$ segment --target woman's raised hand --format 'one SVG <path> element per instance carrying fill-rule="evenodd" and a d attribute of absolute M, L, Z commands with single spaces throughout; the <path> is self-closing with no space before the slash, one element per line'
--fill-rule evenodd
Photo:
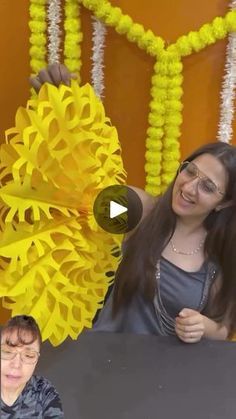
<path fill-rule="evenodd" d="M 35 89 L 36 92 L 38 92 L 43 84 L 47 82 L 56 86 L 59 86 L 60 84 L 64 84 L 69 86 L 70 84 L 71 79 L 75 79 L 77 78 L 76 74 L 72 73 L 70 73 L 66 66 L 63 64 L 54 63 L 43 69 L 39 72 L 37 76 L 33 77 L 30 78 L 30 82 L 31 86 Z"/>

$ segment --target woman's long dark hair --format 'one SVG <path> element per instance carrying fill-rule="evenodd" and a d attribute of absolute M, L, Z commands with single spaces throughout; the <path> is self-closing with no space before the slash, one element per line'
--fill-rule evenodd
<path fill-rule="evenodd" d="M 176 224 L 176 216 L 172 209 L 172 193 L 175 179 L 164 194 L 158 199 L 157 203 L 126 243 L 126 248 L 121 262 L 117 270 L 114 288 L 113 305 L 113 316 L 117 314 L 122 305 L 129 303 L 138 289 L 149 300 L 153 299 L 155 291 L 155 279 L 156 263 L 174 232 Z M 220 268 L 223 281 L 221 288 L 216 297 L 211 317 L 222 318 L 228 309 L 230 310 L 231 330 L 236 330 L 236 147 L 222 142 L 204 145 L 185 159 L 191 161 L 203 154 L 209 154 L 217 158 L 224 166 L 228 174 L 228 182 L 224 201 L 232 200 L 232 205 L 218 211 L 213 210 L 204 221 L 204 225 L 208 233 L 205 241 L 204 252 L 207 258 L 217 264 Z"/>

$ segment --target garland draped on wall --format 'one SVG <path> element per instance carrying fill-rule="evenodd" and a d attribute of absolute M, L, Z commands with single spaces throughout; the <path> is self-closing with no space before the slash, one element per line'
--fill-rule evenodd
<path fill-rule="evenodd" d="M 229 38 L 227 48 L 226 60 L 225 67 L 225 74 L 223 79 L 221 95 L 220 114 L 220 118 L 217 138 L 221 141 L 229 143 L 232 139 L 233 131 L 232 125 L 235 111 L 234 108 L 235 97 L 236 79 L 236 34 L 232 32 L 229 34 Z M 234 10 L 236 7 L 236 0 L 230 1 L 230 8 Z"/>
<path fill-rule="evenodd" d="M 181 100 L 183 92 L 182 87 L 182 58 L 199 51 L 221 39 L 225 38 L 228 33 L 236 30 L 236 10 L 230 11 L 223 17 L 217 17 L 210 23 L 206 23 L 197 31 L 192 31 L 185 35 L 179 37 L 176 42 L 165 48 L 164 40 L 160 37 L 155 35 L 151 30 L 145 30 L 143 26 L 133 21 L 131 17 L 122 13 L 121 8 L 112 6 L 108 0 L 78 0 L 99 19 L 108 25 L 114 27 L 117 32 L 126 36 L 128 40 L 135 43 L 156 59 L 152 81 L 150 109 L 148 120 L 149 124 L 146 142 L 146 190 L 155 196 L 162 193 L 174 177 L 179 164 L 180 152 L 179 138 L 181 133 L 180 128 L 182 120 L 181 111 L 183 106 Z"/>

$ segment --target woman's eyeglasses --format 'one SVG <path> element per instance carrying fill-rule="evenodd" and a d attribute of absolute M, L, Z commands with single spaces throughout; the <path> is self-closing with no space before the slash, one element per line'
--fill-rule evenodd
<path fill-rule="evenodd" d="M 185 161 L 181 163 L 179 168 L 178 173 L 182 173 L 190 180 L 197 178 L 199 179 L 198 186 L 199 190 L 207 194 L 213 194 L 218 192 L 219 194 L 224 195 L 224 194 L 213 181 L 206 176 L 202 175 L 200 175 L 200 172 L 197 166 L 192 162 Z"/>
<path fill-rule="evenodd" d="M 20 357 L 22 362 L 26 364 L 35 364 L 37 361 L 40 355 L 40 353 L 36 351 L 32 350 L 27 350 L 27 349 L 23 351 L 18 351 L 14 349 L 12 349 L 4 345 L 1 345 L 1 359 L 4 360 L 13 360 L 19 352 Z"/>

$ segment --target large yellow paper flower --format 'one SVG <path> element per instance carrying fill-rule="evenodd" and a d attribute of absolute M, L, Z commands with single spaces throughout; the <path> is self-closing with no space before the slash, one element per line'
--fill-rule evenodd
<path fill-rule="evenodd" d="M 42 87 L 37 98 L 28 102 L 27 107 L 17 109 L 15 128 L 8 130 L 6 134 L 6 144 L 1 145 L 0 154 L 0 269 L 0 297 L 3 297 L 3 306 L 12 310 L 12 315 L 25 313 L 34 316 L 38 322 L 42 331 L 43 339 L 48 339 L 56 346 L 69 336 L 75 339 L 84 327 L 90 327 L 97 310 L 101 306 L 108 287 L 118 263 L 117 252 L 122 238 L 104 232 L 95 222 L 92 211 L 95 198 L 102 189 L 113 184 L 124 184 L 125 178 L 117 132 L 105 115 L 102 103 L 95 95 L 90 85 L 80 87 L 74 80 L 70 87 L 62 85 L 58 88 L 48 84 Z"/>

